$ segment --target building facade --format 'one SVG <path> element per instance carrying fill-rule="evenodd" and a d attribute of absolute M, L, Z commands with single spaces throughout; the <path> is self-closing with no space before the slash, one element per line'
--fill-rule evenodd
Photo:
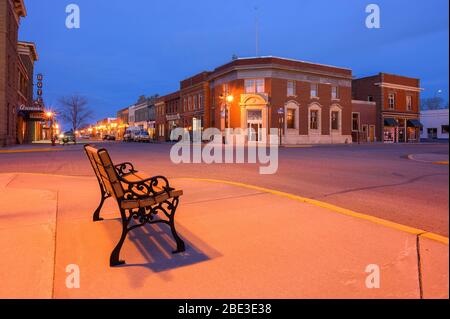
<path fill-rule="evenodd" d="M 172 131 L 177 128 L 181 127 L 185 127 L 184 123 L 184 117 L 182 117 L 182 105 L 180 95 L 180 91 L 178 91 L 159 98 L 156 104 L 156 108 L 157 138 L 160 141 L 170 141 L 172 136 Z M 189 128 L 189 123 L 186 127 Z"/>
<path fill-rule="evenodd" d="M 156 138 L 156 107 L 155 105 L 158 99 L 157 95 L 149 97 L 141 96 L 136 103 L 129 108 L 129 127 L 137 127 L 148 132 L 152 138 Z"/>
<path fill-rule="evenodd" d="M 45 112 L 43 106 L 34 100 L 34 85 L 33 81 L 34 77 L 34 64 L 38 59 L 36 48 L 34 43 L 28 42 L 18 42 L 18 51 L 19 55 L 18 66 L 18 74 L 19 78 L 18 83 L 18 100 L 17 125 L 16 139 L 18 144 L 31 143 L 43 139 L 43 130 L 45 118 Z"/>
<path fill-rule="evenodd" d="M 119 140 L 122 140 L 124 136 L 126 130 L 129 126 L 129 107 L 122 109 L 117 112 L 117 122 L 118 126 L 116 138 Z"/>
<path fill-rule="evenodd" d="M 18 40 L 18 31 L 21 18 L 26 16 L 26 9 L 23 0 L 6 0 L 0 2 L 0 146 L 10 145 L 16 143 L 17 127 L 18 89 L 18 79 L 19 57 L 17 44 Z"/>
<path fill-rule="evenodd" d="M 209 75 L 210 103 L 205 114 L 210 114 L 208 126 L 217 127 L 221 129 L 230 128 L 249 129 L 248 142 L 257 142 L 263 139 L 264 129 L 278 128 L 283 144 L 344 143 L 351 143 L 351 124 L 352 100 L 351 93 L 352 71 L 348 69 L 274 57 L 237 59 L 216 69 Z"/>
<path fill-rule="evenodd" d="M 353 97 L 358 100 L 372 101 L 376 103 L 377 107 L 377 119 L 376 130 L 377 140 L 390 143 L 418 142 L 420 139 L 420 93 L 421 91 L 419 79 L 384 73 L 380 73 L 376 75 L 353 80 Z"/>
<path fill-rule="evenodd" d="M 375 102 L 366 101 L 358 100 L 352 100 L 352 138 L 354 143 L 372 143 L 378 141 L 377 136 L 377 106 Z"/>
<path fill-rule="evenodd" d="M 420 118 L 421 123 L 423 126 L 421 130 L 421 139 L 426 140 L 449 140 L 449 109 L 439 109 L 437 110 L 427 110 L 421 111 Z"/>

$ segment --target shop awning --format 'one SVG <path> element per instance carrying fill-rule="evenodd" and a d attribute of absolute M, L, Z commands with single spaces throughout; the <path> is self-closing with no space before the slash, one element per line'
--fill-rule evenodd
<path fill-rule="evenodd" d="M 392 118 L 385 118 L 384 121 L 384 126 L 393 127 L 394 127 L 398 126 L 398 122 L 394 119 Z"/>
<path fill-rule="evenodd" d="M 408 120 L 407 122 L 407 126 L 410 127 L 419 128 L 423 127 L 423 126 L 419 120 L 415 119 L 411 120 Z"/>

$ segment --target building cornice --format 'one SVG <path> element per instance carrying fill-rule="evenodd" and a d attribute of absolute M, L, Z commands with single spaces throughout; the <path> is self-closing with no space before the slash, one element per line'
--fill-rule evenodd
<path fill-rule="evenodd" d="M 21 53 L 30 55 L 33 61 L 37 61 L 39 58 L 37 52 L 35 43 L 32 42 L 18 41 L 18 48 L 19 54 Z"/>
<path fill-rule="evenodd" d="M 373 85 L 378 86 L 384 88 L 398 89 L 403 90 L 417 92 L 421 92 L 425 90 L 423 88 L 410 86 L 395 84 L 394 83 L 380 82 L 381 83 L 376 83 Z"/>
<path fill-rule="evenodd" d="M 246 65 L 240 66 L 238 65 L 232 66 L 222 71 L 218 71 L 214 72 L 209 76 L 208 80 L 212 80 L 214 79 L 235 71 L 252 70 L 280 70 L 292 72 L 297 73 L 302 73 L 309 74 L 317 76 L 323 76 L 336 78 L 348 80 L 353 80 L 353 75 L 347 75 L 339 74 L 331 72 L 324 71 L 320 71 L 308 68 L 300 68 L 285 66 L 280 64 L 274 63 L 270 63 L 268 64 L 260 64 Z"/>
<path fill-rule="evenodd" d="M 18 17 L 25 17 L 27 14 L 25 5 L 23 0 L 12 0 L 12 2 L 14 9 L 15 12 Z"/>

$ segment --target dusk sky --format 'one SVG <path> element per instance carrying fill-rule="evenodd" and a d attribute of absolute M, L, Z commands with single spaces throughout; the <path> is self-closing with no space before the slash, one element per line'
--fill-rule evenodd
<path fill-rule="evenodd" d="M 257 6 L 260 24 L 260 55 L 271 55 L 351 68 L 355 77 L 371 75 L 381 71 L 420 78 L 424 89 L 423 97 L 435 96 L 438 90 L 443 90 L 442 97 L 448 101 L 449 43 L 448 0 L 409 1 L 405 0 L 364 1 L 358 0 L 229 0 L 225 1 L 201 0 L 184 1 L 112 0 L 41 0 L 37 1 L 25 0 L 28 16 L 22 20 L 19 40 L 36 42 L 39 58 L 34 73 L 42 72 L 45 76 L 44 97 L 46 104 L 56 106 L 59 97 L 76 93 L 86 96 L 95 112 L 95 121 L 108 116 L 115 117 L 117 111 L 134 103 L 140 95 L 166 94 L 178 90 L 180 80 L 204 70 L 210 70 L 231 60 L 233 54 L 242 57 L 255 56 L 255 19 Z M 366 6 L 372 2 L 381 7 L 381 29 L 369 29 L 365 27 Z M 67 29 L 65 7 L 71 3 L 79 5 L 81 12 L 81 29 Z"/>

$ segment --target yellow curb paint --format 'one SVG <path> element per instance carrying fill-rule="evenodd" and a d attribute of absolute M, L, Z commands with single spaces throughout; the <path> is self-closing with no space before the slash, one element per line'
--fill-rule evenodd
<path fill-rule="evenodd" d="M 25 153 L 42 152 L 48 152 L 57 151 L 61 151 L 64 149 L 60 148 L 44 148 L 40 149 L 31 149 L 13 150 L 0 150 L 0 154 L 8 154 L 21 153 Z"/>
<path fill-rule="evenodd" d="M 449 165 L 449 162 L 447 161 L 443 161 L 441 162 L 435 162 L 432 164 L 439 165 Z"/>
<path fill-rule="evenodd" d="M 422 234 L 420 237 L 426 238 L 432 240 L 442 243 L 446 245 L 449 245 L 449 238 L 439 235 L 432 233 L 427 233 L 429 232 Z"/>
<path fill-rule="evenodd" d="M 448 245 L 449 245 L 449 238 L 433 233 L 412 227 L 390 221 L 365 214 L 356 212 L 327 203 L 311 199 L 288 193 L 243 183 L 221 180 L 197 178 L 173 178 L 177 180 L 187 180 L 208 182 L 226 184 L 264 192 L 298 201 L 303 203 L 307 203 L 313 205 L 323 208 L 345 215 L 361 219 L 387 227 L 412 234 Z M 50 175 L 56 177 L 88 179 L 94 178 L 90 176 L 75 176 L 38 173 L 32 173 L 12 172 L 10 173 L 1 173 L 0 175 L 14 174 L 18 174 L 42 176 Z"/>
<path fill-rule="evenodd" d="M 387 227 L 436 241 L 449 245 L 449 239 L 446 237 L 432 233 L 419 229 L 390 221 L 365 214 L 356 212 L 324 202 L 303 197 L 292 194 L 243 183 L 222 180 L 195 178 L 177 178 L 182 180 L 205 181 L 203 182 L 219 183 L 231 185 L 264 192 L 298 201 L 304 203 L 306 203 L 333 211 L 344 215 L 353 217 L 364 220 Z"/>

